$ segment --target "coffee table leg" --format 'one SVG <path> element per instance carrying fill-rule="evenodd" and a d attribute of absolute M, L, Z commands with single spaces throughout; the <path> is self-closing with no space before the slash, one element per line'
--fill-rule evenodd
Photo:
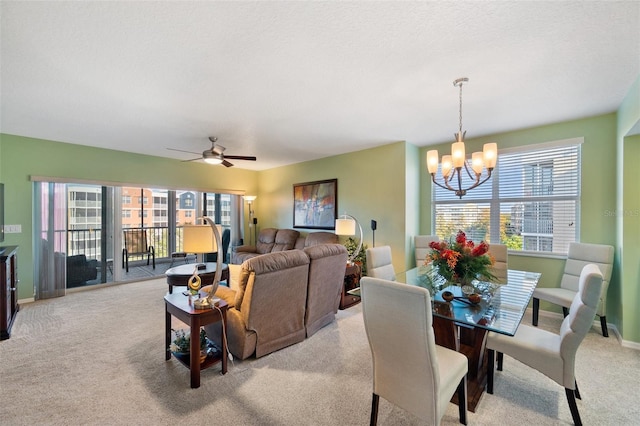
<path fill-rule="evenodd" d="M 191 384 L 191 388 L 200 388 L 200 322 L 197 315 L 191 315 L 190 334 L 191 334 L 190 343 L 190 362 Z"/>

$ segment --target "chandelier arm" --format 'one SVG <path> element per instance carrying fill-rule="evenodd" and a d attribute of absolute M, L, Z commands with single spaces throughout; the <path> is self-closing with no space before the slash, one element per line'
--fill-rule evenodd
<path fill-rule="evenodd" d="M 446 190 L 454 190 L 448 183 L 447 179 L 445 179 L 445 184 L 446 182 L 447 186 L 443 185 L 436 181 L 435 177 L 435 173 L 430 175 L 432 176 L 432 182 L 438 186 Z"/>
<path fill-rule="evenodd" d="M 474 171 L 474 174 L 475 176 L 472 175 L 470 169 L 466 160 L 464 162 L 464 167 L 470 179 L 475 180 L 477 183 L 479 179 L 479 175 L 477 175 Z"/>
<path fill-rule="evenodd" d="M 473 185 L 466 189 L 467 191 L 473 189 L 478 186 L 482 185 L 484 183 L 491 177 L 492 169 L 487 169 L 488 173 L 486 177 L 481 181 L 480 180 L 480 175 L 477 175 L 477 177 L 476 181 Z"/>

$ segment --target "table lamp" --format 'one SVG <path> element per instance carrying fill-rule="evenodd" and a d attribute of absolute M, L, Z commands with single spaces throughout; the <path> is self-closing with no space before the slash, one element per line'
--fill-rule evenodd
<path fill-rule="evenodd" d="M 335 234 L 340 235 L 356 235 L 356 224 L 359 230 L 359 242 L 357 248 L 351 255 L 348 260 L 348 263 L 351 265 L 356 257 L 357 257 L 362 247 L 363 233 L 362 229 L 358 221 L 352 216 L 345 213 L 338 218 L 335 222 Z"/>
<path fill-rule="evenodd" d="M 202 254 L 203 258 L 205 253 L 218 252 L 218 259 L 223 259 L 221 236 L 221 226 L 216 224 L 208 217 L 203 217 L 204 225 L 187 225 L 183 226 L 183 250 L 188 253 Z M 216 262 L 216 270 L 211 289 L 207 297 L 199 299 L 194 302 L 195 309 L 204 309 L 215 307 L 214 296 L 219 285 L 222 272 L 222 262 Z M 203 262 L 203 264 L 196 265 L 196 274 L 198 269 L 205 266 Z"/>

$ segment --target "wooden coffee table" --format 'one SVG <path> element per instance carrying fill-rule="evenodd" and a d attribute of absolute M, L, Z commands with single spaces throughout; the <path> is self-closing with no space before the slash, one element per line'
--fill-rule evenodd
<path fill-rule="evenodd" d="M 223 321 L 223 330 L 226 330 L 226 316 L 228 305 L 223 299 L 218 302 L 218 309 L 195 309 L 192 304 L 192 298 L 181 293 L 165 295 L 165 332 L 166 360 L 170 360 L 172 354 L 170 350 L 171 338 L 171 315 L 190 326 L 190 358 L 186 359 L 175 356 L 178 360 L 190 369 L 191 388 L 200 388 L 200 371 L 221 361 L 221 373 L 226 375 L 228 358 L 226 334 L 222 332 L 221 352 L 220 356 L 208 356 L 201 364 L 200 357 L 200 327 L 220 321 Z"/>
<path fill-rule="evenodd" d="M 169 292 L 171 295 L 174 286 L 187 286 L 188 280 L 193 274 L 196 263 L 181 265 L 171 268 L 166 271 L 167 282 L 169 286 Z M 198 270 L 198 274 L 201 280 L 201 285 L 204 286 L 212 284 L 214 279 L 217 266 L 216 262 L 207 262 L 205 265 L 205 269 Z M 228 280 L 229 272 L 228 265 L 222 262 L 222 270 L 221 281 Z"/>

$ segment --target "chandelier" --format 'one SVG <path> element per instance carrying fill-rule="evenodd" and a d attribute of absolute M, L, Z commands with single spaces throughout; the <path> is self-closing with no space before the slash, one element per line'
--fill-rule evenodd
<path fill-rule="evenodd" d="M 471 160 L 471 166 L 468 165 L 466 160 L 464 139 L 466 132 L 462 130 L 462 85 L 470 80 L 464 77 L 454 80 L 453 85 L 459 87 L 459 132 L 455 133 L 456 141 L 452 144 L 451 155 L 442 155 L 441 172 L 443 184 L 437 181 L 436 176 L 439 164 L 438 150 L 431 150 L 427 152 L 427 165 L 428 171 L 431 175 L 433 183 L 446 190 L 454 191 L 456 196 L 462 198 L 470 190 L 479 186 L 488 180 L 491 176 L 492 171 L 495 167 L 497 159 L 497 143 L 488 143 L 483 145 L 483 152 L 473 152 Z M 462 171 L 463 167 L 473 183 L 468 187 L 463 189 L 462 184 Z M 487 169 L 486 177 L 482 178 L 483 167 Z"/>

